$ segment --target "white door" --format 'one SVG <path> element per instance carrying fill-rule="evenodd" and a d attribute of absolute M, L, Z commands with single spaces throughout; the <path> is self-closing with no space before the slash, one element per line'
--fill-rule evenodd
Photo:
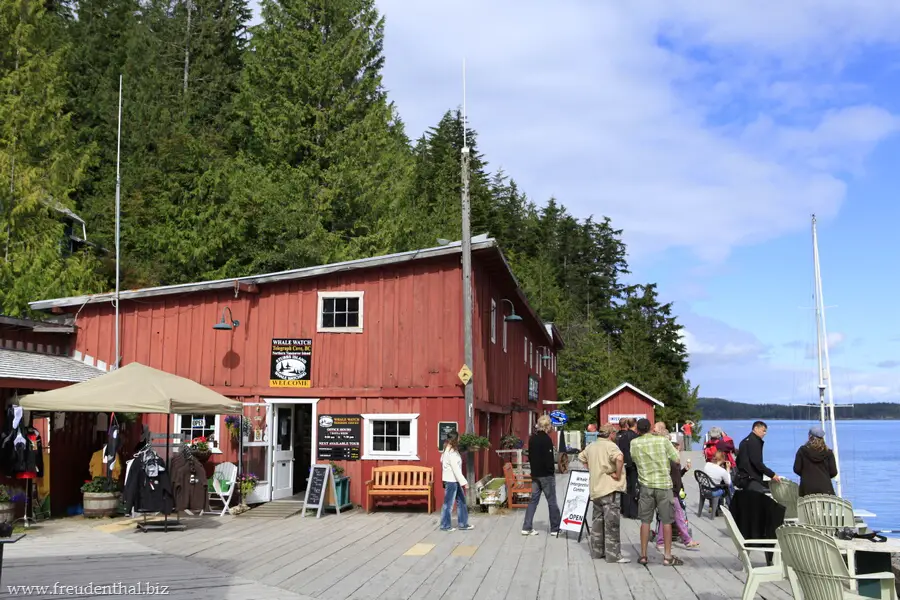
<path fill-rule="evenodd" d="M 273 408 L 274 423 L 273 434 L 273 450 L 272 499 L 276 500 L 293 496 L 294 450 L 294 430 L 295 406 L 291 404 L 275 404 Z"/>

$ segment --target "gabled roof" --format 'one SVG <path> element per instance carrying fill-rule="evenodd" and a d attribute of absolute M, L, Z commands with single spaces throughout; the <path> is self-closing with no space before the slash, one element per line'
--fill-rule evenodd
<path fill-rule="evenodd" d="M 369 268 L 375 268 L 434 258 L 462 254 L 461 241 L 452 241 L 435 247 L 310 267 L 265 274 L 209 281 L 154 287 L 135 290 L 120 291 L 119 298 L 125 300 L 220 290 L 235 290 L 240 285 L 256 285 L 320 277 L 331 274 Z M 473 253 L 492 251 L 499 257 L 499 262 L 516 287 L 516 294 L 524 307 L 524 311 L 534 319 L 542 333 L 546 334 L 550 345 L 562 340 L 560 336 L 556 338 L 529 304 L 496 240 L 485 235 L 472 236 L 471 248 Z M 87 304 L 110 303 L 116 299 L 113 291 L 99 294 L 33 301 L 29 303 L 31 309 L 41 311 L 45 310 L 82 307 Z"/>
<path fill-rule="evenodd" d="M 627 382 L 625 382 L 591 404 L 587 409 L 590 410 L 595 408 L 616 395 L 627 387 L 640 396 L 661 407 L 664 407 L 664 404 L 650 395 L 644 392 L 635 386 Z"/>
<path fill-rule="evenodd" d="M 106 373 L 102 370 L 69 357 L 5 349 L 0 349 L 0 378 L 79 383 Z"/>
<path fill-rule="evenodd" d="M 564 341 L 559 330 L 554 323 L 546 323 L 545 327 L 554 344 L 556 348 L 562 349 L 565 345 Z"/>

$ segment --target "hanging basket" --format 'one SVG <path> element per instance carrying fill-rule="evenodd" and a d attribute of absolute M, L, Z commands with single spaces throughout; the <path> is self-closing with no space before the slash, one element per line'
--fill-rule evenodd
<path fill-rule="evenodd" d="M 206 464 L 209 459 L 211 455 L 211 451 L 201 451 L 195 450 L 191 453 L 197 460 L 203 464 Z"/>

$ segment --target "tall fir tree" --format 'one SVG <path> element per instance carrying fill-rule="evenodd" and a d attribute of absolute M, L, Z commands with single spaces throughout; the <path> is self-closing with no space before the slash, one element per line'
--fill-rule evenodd
<path fill-rule="evenodd" d="M 31 0 L 0 0 L 0 154 L 0 287 L 0 311 L 12 315 L 28 314 L 27 302 L 41 298 L 97 291 L 102 282 L 97 273 L 98 261 L 88 252 L 68 252 L 62 216 L 71 205 L 70 194 L 81 178 L 90 155 L 90 148 L 79 145 L 72 129 L 70 116 L 67 111 L 67 90 L 64 65 L 69 46 L 60 11 L 47 11 L 44 3 Z"/>

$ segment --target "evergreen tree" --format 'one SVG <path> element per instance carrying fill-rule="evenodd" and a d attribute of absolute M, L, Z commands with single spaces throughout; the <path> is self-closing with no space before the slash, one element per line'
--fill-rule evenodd
<path fill-rule="evenodd" d="M 79 146 L 71 128 L 70 117 L 66 110 L 65 55 L 68 50 L 62 18 L 58 12 L 48 12 L 43 3 L 30 0 L 0 0 L 0 153 L 0 310 L 7 315 L 28 314 L 27 302 L 43 297 L 98 291 L 97 258 L 85 253 L 66 252 L 62 210 L 70 205 L 69 194 L 82 176 L 90 149 Z"/>

